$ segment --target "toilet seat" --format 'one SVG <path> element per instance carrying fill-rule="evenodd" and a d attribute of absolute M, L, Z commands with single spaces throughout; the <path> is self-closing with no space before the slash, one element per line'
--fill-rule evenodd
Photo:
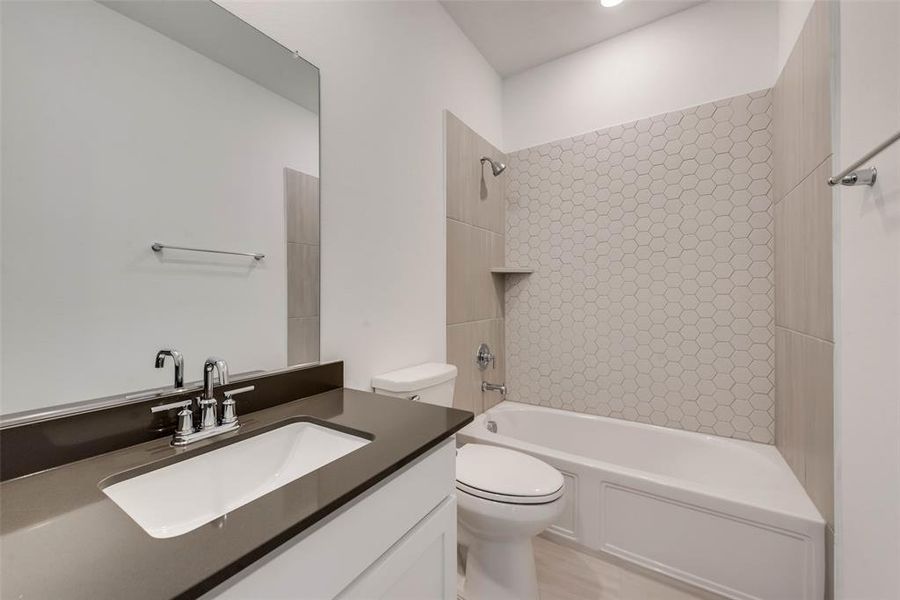
<path fill-rule="evenodd" d="M 558 499 L 564 494 L 564 480 L 559 471 L 540 460 L 529 455 L 509 449 L 481 444 L 467 444 L 458 450 L 456 463 L 457 479 L 456 486 L 458 490 L 483 499 L 509 504 L 546 504 Z"/>
<path fill-rule="evenodd" d="M 506 504 L 520 504 L 524 505 L 537 504 L 543 504 L 555 501 L 563 495 L 564 489 L 561 488 L 552 494 L 544 496 L 511 496 L 494 493 L 469 486 L 457 481 L 456 489 L 458 490 L 480 498 Z"/>

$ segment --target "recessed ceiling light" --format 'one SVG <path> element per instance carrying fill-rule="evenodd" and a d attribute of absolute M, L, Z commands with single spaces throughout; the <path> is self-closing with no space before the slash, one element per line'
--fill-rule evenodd
<path fill-rule="evenodd" d="M 609 8 L 614 7 L 622 3 L 624 1 L 622 0 L 600 0 L 601 5 L 604 7 Z"/>

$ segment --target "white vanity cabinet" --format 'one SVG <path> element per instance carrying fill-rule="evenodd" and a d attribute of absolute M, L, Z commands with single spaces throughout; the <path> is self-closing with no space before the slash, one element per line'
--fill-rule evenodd
<path fill-rule="evenodd" d="M 395 600 L 452 600 L 456 598 L 456 542 L 455 441 L 452 437 L 311 528 L 205 594 L 203 599 L 277 599 L 318 600 L 336 598 L 344 600 L 368 600 L 380 598 Z"/>
<path fill-rule="evenodd" d="M 340 600 L 354 600 L 383 599 L 397 600 L 452 599 L 456 594 L 456 500 L 454 496 L 450 496 L 412 530 L 401 539 L 387 552 L 339 595 Z"/>

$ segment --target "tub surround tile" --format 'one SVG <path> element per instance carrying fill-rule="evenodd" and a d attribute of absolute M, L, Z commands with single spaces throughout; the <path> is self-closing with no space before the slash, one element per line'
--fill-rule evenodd
<path fill-rule="evenodd" d="M 781 201 L 775 207 L 775 324 L 825 340 L 833 340 L 832 209 L 832 192 L 826 181 L 832 169 L 831 158 L 825 160 Z"/>
<path fill-rule="evenodd" d="M 775 170 L 775 200 L 780 201 L 831 154 L 831 22 L 832 3 L 820 0 L 814 3 L 799 37 L 774 88 L 775 107 L 773 133 L 778 164 Z"/>
<path fill-rule="evenodd" d="M 835 4 L 822 0 L 816 0 L 775 88 L 775 163 L 777 204 L 775 213 L 776 349 L 776 445 L 831 528 L 834 524 L 833 276 L 833 191 L 825 183 L 832 169 L 830 90 L 832 79 L 831 23 Z M 833 557 L 833 535 L 826 540 L 828 557 Z M 833 596 L 833 579 L 828 579 L 826 596 Z"/>
<path fill-rule="evenodd" d="M 793 335 L 802 336 L 776 327 L 776 357 L 775 392 L 776 396 L 775 411 L 775 440 L 776 446 L 800 482 L 804 481 L 806 467 L 805 459 L 807 427 L 805 417 L 806 405 L 800 401 L 805 397 L 802 381 L 790 371 L 798 367 L 797 360 L 800 355 L 799 349 L 793 360 L 786 355 L 790 348 L 799 344 L 790 344 L 790 339 Z"/>
<path fill-rule="evenodd" d="M 467 262 L 469 235 L 469 228 L 461 222 L 451 219 L 446 219 L 447 254 L 446 258 L 447 268 L 447 324 L 460 323 L 465 322 L 470 302 L 467 283 L 472 276 L 470 272 L 470 266 Z"/>
<path fill-rule="evenodd" d="M 820 0 L 814 2 L 798 42 L 802 47 L 802 71 L 801 75 L 802 101 L 800 140 L 801 146 L 798 157 L 800 164 L 800 171 L 803 176 L 812 172 L 832 153 L 831 146 L 831 16 L 834 3 Z"/>
<path fill-rule="evenodd" d="M 510 396 L 512 400 L 769 443 L 773 442 L 773 340 L 774 306 L 772 201 L 771 92 L 762 90 L 510 153 L 508 170 L 506 255 L 508 263 L 533 266 L 536 272 L 526 277 L 507 277 L 505 309 Z"/>
<path fill-rule="evenodd" d="M 453 407 L 479 414 L 484 411 L 480 391 L 475 384 L 479 380 L 474 362 L 472 347 L 477 348 L 478 340 L 480 336 L 478 323 L 462 323 L 447 326 L 446 332 L 447 340 L 447 363 L 457 365 L 458 372 L 454 390 Z"/>
<path fill-rule="evenodd" d="M 457 366 L 458 372 L 454 394 L 454 408 L 480 413 L 501 401 L 497 392 L 481 392 L 481 381 L 500 383 L 505 381 L 505 368 L 502 349 L 504 345 L 504 328 L 502 319 L 490 319 L 447 326 L 447 362 Z M 483 342 L 487 343 L 497 356 L 496 366 L 483 371 L 478 369 L 474 361 L 476 349 Z"/>
<path fill-rule="evenodd" d="M 830 527 L 834 527 L 834 414 L 833 391 L 833 344 L 807 338 L 808 346 L 814 346 L 803 351 L 810 356 L 803 358 L 816 381 L 809 383 L 808 397 L 804 400 L 809 407 L 806 417 L 808 425 L 806 458 L 805 463 L 805 488 Z"/>
<path fill-rule="evenodd" d="M 474 222 L 474 210 L 467 206 L 467 198 L 473 195 L 469 190 L 477 189 L 477 171 L 473 169 L 470 163 L 471 159 L 477 152 L 477 143 L 470 129 L 451 113 L 445 110 L 445 141 L 446 163 L 445 167 L 446 187 L 447 217 L 463 222 Z M 489 220 L 485 218 L 483 223 L 487 224 Z"/>
<path fill-rule="evenodd" d="M 483 371 L 477 369 L 480 380 L 497 384 L 506 383 L 505 338 L 505 322 L 501 319 L 495 319 L 488 322 L 487 330 L 481 334 L 483 339 L 487 342 L 496 356 L 495 365 Z M 481 392 L 483 409 L 487 410 L 500 403 L 504 398 L 497 392 Z M 474 347 L 477 349 L 478 344 Z"/>
<path fill-rule="evenodd" d="M 503 264 L 503 236 L 447 218 L 447 324 L 454 324 L 503 317 L 503 281 L 491 274 L 490 269 Z"/>
<path fill-rule="evenodd" d="M 449 111 L 445 111 L 446 145 L 446 177 L 447 217 L 500 234 L 504 234 L 504 189 L 506 178 L 493 176 L 489 165 L 482 166 L 479 159 L 484 156 L 503 162 L 507 161 L 505 155 L 471 129 Z"/>
<path fill-rule="evenodd" d="M 835 558 L 834 554 L 835 546 L 835 535 L 832 524 L 826 527 L 825 538 L 826 563 L 825 565 L 826 571 L 825 600 L 834 600 L 835 596 L 834 591 L 834 576 Z"/>
<path fill-rule="evenodd" d="M 774 200 L 779 201 L 798 185 L 803 177 L 801 156 L 802 137 L 803 93 L 803 45 L 798 43 L 789 57 L 773 90 L 774 116 L 773 132 L 774 152 L 777 161 L 774 171 Z"/>
<path fill-rule="evenodd" d="M 833 343 L 779 327 L 776 327 L 776 445 L 830 527 L 834 525 L 833 493 L 834 489 L 833 431 L 834 425 L 833 398 Z"/>
<path fill-rule="evenodd" d="M 486 156 L 505 162 L 506 157 L 452 114 L 445 111 L 446 134 L 447 256 L 447 361 L 459 369 L 454 398 L 454 406 L 479 413 L 498 402 L 499 394 L 482 392 L 480 388 L 483 378 L 494 383 L 505 383 L 504 338 L 504 280 L 491 273 L 491 268 L 504 266 L 505 248 L 504 230 L 505 210 L 504 192 L 507 173 L 494 178 L 488 166 L 481 167 L 480 158 Z M 488 343 L 497 358 L 497 367 L 483 373 L 475 367 L 474 358 L 477 348 L 483 342 Z"/>

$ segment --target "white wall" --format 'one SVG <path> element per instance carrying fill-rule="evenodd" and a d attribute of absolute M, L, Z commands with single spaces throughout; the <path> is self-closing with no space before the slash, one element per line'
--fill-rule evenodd
<path fill-rule="evenodd" d="M 187 379 L 199 379 L 202 361 L 209 355 L 224 355 L 234 371 L 286 365 L 286 316 L 283 166 L 317 174 L 317 116 L 210 60 L 117 13 L 92 2 L 3 2 L 2 63 L 2 227 L 3 414 L 171 383 L 172 371 L 152 369 L 156 350 L 170 345 L 186 353 Z M 266 260 L 254 266 L 252 259 L 210 258 L 173 252 L 156 255 L 148 246 L 156 239 L 173 244 L 266 252 Z"/>
<path fill-rule="evenodd" d="M 780 74 L 801 32 L 815 0 L 778 0 L 778 48 L 776 73 Z"/>
<path fill-rule="evenodd" d="M 775 83 L 778 42 L 778 7 L 774 2 L 725 2 L 715 1 L 702 4 L 578 52 L 523 72 L 504 81 L 504 150 L 512 151 L 606 127 L 770 87 Z"/>
<path fill-rule="evenodd" d="M 836 488 L 837 598 L 852 600 L 879 600 L 900 597 L 900 374 L 900 142 L 871 161 L 880 171 L 875 187 L 840 188 L 836 216 L 836 386 L 837 397 L 836 428 L 837 483 Z M 844 167 L 900 128 L 900 2 L 849 1 L 840 2 L 840 122 L 836 170 Z"/>
<path fill-rule="evenodd" d="M 368 389 L 371 376 L 397 367 L 445 358 L 445 221 L 442 110 L 447 108 L 497 146 L 501 146 L 501 80 L 439 5 L 433 2 L 223 2 L 227 8 L 322 68 L 322 359 L 345 359 L 347 386 Z"/>

